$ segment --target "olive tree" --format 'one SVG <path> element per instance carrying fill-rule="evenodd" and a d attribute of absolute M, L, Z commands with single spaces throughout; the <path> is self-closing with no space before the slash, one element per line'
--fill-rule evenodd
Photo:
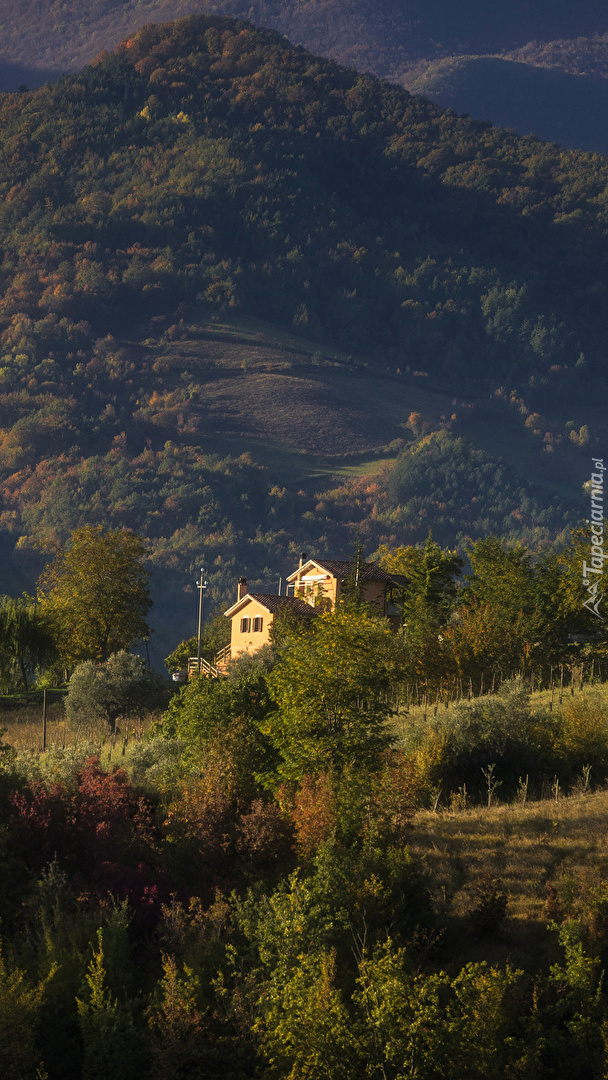
<path fill-rule="evenodd" d="M 106 723 L 111 734 L 117 730 L 118 719 L 142 714 L 166 705 L 167 689 L 161 677 L 146 668 L 142 659 L 122 650 L 112 655 L 104 665 L 86 661 L 77 665 L 70 680 L 65 705 L 67 719 L 73 725 L 80 726 L 101 721 Z"/>

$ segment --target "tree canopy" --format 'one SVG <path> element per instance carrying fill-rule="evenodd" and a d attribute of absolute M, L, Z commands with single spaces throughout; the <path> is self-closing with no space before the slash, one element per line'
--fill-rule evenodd
<path fill-rule="evenodd" d="M 118 529 L 105 532 L 100 526 L 86 526 L 73 532 L 70 543 L 64 549 L 58 549 L 40 577 L 38 585 L 39 601 L 54 627 L 61 655 L 70 663 L 86 660 L 104 663 L 112 653 L 131 647 L 139 638 L 147 638 L 150 632 L 146 619 L 151 603 L 147 583 L 149 572 L 144 564 L 145 546 L 141 538 L 130 532 Z"/>
<path fill-rule="evenodd" d="M 0 598 L 0 685 L 3 690 L 13 690 L 19 685 L 26 691 L 38 668 L 41 668 L 54 656 L 55 644 L 50 627 L 31 597 L 23 596 L 17 599 L 7 596 Z"/>
<path fill-rule="evenodd" d="M 122 650 L 111 655 L 104 665 L 86 661 L 77 665 L 70 680 L 65 705 L 66 716 L 69 722 L 77 726 L 83 727 L 101 720 L 106 723 L 110 732 L 114 734 L 118 719 L 135 715 L 139 716 L 165 704 L 166 691 L 161 677 L 146 669 L 143 659 Z"/>
<path fill-rule="evenodd" d="M 355 764 L 361 768 L 372 768 L 391 741 L 384 726 L 390 711 L 386 693 L 397 673 L 400 656 L 399 642 L 386 620 L 370 613 L 364 606 L 347 603 L 333 611 L 320 614 L 307 629 L 283 638 L 279 660 L 267 678 L 270 693 L 278 705 L 262 722 L 261 727 L 283 759 L 278 772 L 286 780 L 300 780 L 305 774 L 342 769 Z"/>

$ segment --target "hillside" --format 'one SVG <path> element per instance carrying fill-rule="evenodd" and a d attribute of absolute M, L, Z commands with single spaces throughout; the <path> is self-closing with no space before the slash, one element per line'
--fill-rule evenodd
<path fill-rule="evenodd" d="M 536 66 L 556 68 L 574 74 L 584 74 L 603 79 L 608 78 L 608 34 L 604 33 L 589 37 L 581 36 L 571 39 L 551 41 L 532 41 L 520 48 L 505 54 L 507 58 Z"/>
<path fill-rule="evenodd" d="M 526 133 L 557 141 L 568 147 L 605 152 L 605 91 L 591 80 L 605 74 L 607 18 L 602 4 L 588 1 L 583 4 L 518 3 L 490 11 L 477 0 L 460 0 L 459 4 L 395 0 L 255 0 L 254 4 L 236 0 L 95 0 L 84 9 L 70 2 L 59 5 L 49 0 L 28 0 L 16 10 L 11 0 L 0 0 L 3 37 L 0 47 L 0 90 L 14 90 L 56 79 L 62 71 L 76 71 L 104 50 L 109 50 L 147 22 L 162 22 L 193 13 L 216 13 L 246 19 L 259 26 L 273 28 L 317 54 L 392 79 L 442 105 Z M 503 60 L 475 54 L 495 53 L 517 62 L 508 66 Z M 590 76 L 577 81 L 568 74 Z"/>
<path fill-rule="evenodd" d="M 572 74 L 547 66 L 537 67 L 532 64 L 488 56 L 461 56 L 441 60 L 429 65 L 421 75 L 406 84 L 412 92 L 422 94 L 439 105 L 512 129 L 523 135 L 533 133 L 541 138 L 579 149 L 604 154 L 608 152 L 608 82 L 589 76 Z"/>
<path fill-rule="evenodd" d="M 166 641 L 192 623 L 194 569 L 205 559 L 212 603 L 229 594 L 240 572 L 269 588 L 300 550 L 345 552 L 358 525 L 368 547 L 423 540 L 429 529 L 445 544 L 493 530 L 545 544 L 583 515 L 589 452 L 602 443 L 606 321 L 605 210 L 608 164 L 448 114 L 402 90 L 314 57 L 275 34 L 210 16 L 143 31 L 95 65 L 48 88 L 0 99 L 0 224 L 4 255 L 0 285 L 0 526 L 5 590 L 32 589 L 45 543 L 63 539 L 83 520 L 134 527 L 150 540 L 159 636 Z"/>
<path fill-rule="evenodd" d="M 162 22 L 192 13 L 213 13 L 249 19 L 258 26 L 272 27 L 317 53 L 383 76 L 398 76 L 415 60 L 453 55 L 504 52 L 533 42 L 545 42 L 604 33 L 608 28 L 605 4 L 598 0 L 585 0 L 574 5 L 563 0 L 514 0 L 510 5 L 489 7 L 483 0 L 461 0 L 447 5 L 443 0 L 296 0 L 132 0 L 93 0 L 84 7 L 71 0 L 60 4 L 55 0 L 25 0 L 17 8 L 11 0 L 0 0 L 0 20 L 3 31 L 0 60 L 30 69 L 73 70 L 88 62 L 103 49 L 112 49 L 120 39 L 148 22 Z M 45 78 L 29 70 L 29 79 L 1 70 L 4 88 L 14 88 L 24 81 L 33 86 Z"/>
<path fill-rule="evenodd" d="M 487 957 L 488 943 L 477 943 L 471 931 L 469 913 L 475 898 L 475 887 L 485 873 L 500 880 L 508 898 L 507 921 L 498 939 L 489 948 L 494 959 L 508 957 L 519 964 L 534 963 L 547 947 L 552 888 L 571 916 L 580 914 L 602 887 L 608 866 L 603 824 L 608 807 L 605 793 L 574 797 L 492 807 L 417 814 L 410 840 L 410 850 L 423 859 L 432 875 L 434 887 L 444 890 L 453 954 L 461 957 L 466 949 Z"/>

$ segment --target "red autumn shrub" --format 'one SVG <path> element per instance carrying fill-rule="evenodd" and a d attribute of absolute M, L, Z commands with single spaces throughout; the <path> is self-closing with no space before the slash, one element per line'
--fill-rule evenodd
<path fill-rule="evenodd" d="M 150 809 L 146 801 L 132 787 L 125 771 L 120 769 L 110 774 L 102 772 L 97 758 L 91 758 L 85 764 L 78 777 L 78 786 L 73 799 L 74 823 L 83 842 L 89 844 L 95 860 L 111 859 L 117 856 L 124 858 L 126 852 L 132 850 L 138 852 L 152 844 L 152 825 Z"/>
<path fill-rule="evenodd" d="M 80 771 L 75 789 L 59 783 L 46 785 L 40 780 L 30 781 L 24 793 L 13 792 L 10 797 L 13 814 L 13 826 L 17 840 L 32 867 L 40 868 L 57 856 L 70 870 L 86 877 L 94 873 L 103 863 L 138 864 L 152 849 L 152 826 L 150 810 L 144 799 L 137 795 L 123 770 L 108 774 L 100 769 L 97 758 L 89 758 Z"/>
<path fill-rule="evenodd" d="M 309 775 L 304 777 L 298 790 L 294 797 L 292 814 L 295 828 L 298 847 L 305 858 L 311 858 L 323 841 L 327 840 L 337 826 L 337 808 L 335 795 L 329 778 L 325 773 L 315 777 Z"/>

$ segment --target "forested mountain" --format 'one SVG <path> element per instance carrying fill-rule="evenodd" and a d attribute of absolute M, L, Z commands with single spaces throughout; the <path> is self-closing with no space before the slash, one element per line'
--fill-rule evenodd
<path fill-rule="evenodd" d="M 246 18 L 259 26 L 275 28 L 312 51 L 381 75 L 399 76 L 413 61 L 456 54 L 496 53 L 519 48 L 529 43 L 600 34 L 608 31 L 608 18 L 603 0 L 583 0 L 575 5 L 566 0 L 514 0 L 509 5 L 489 5 L 483 0 L 276 0 L 92 0 L 84 6 L 74 0 L 25 0 L 17 6 L 13 0 L 0 0 L 1 43 L 0 58 L 9 64 L 19 63 L 29 68 L 72 70 L 85 64 L 104 48 L 113 48 L 120 39 L 149 21 L 161 22 L 191 13 L 215 13 Z"/>
<path fill-rule="evenodd" d="M 76 70 L 147 22 L 162 22 L 192 13 L 215 13 L 247 19 L 256 25 L 275 29 L 316 53 L 396 81 L 438 103 L 526 134 L 531 133 L 577 148 L 604 152 L 606 92 L 591 79 L 606 70 L 608 18 L 604 4 L 589 2 L 575 5 L 554 2 L 516 3 L 492 9 L 477 0 L 462 0 L 452 5 L 441 0 L 279 0 L 95 0 L 83 10 L 81 4 L 28 0 L 17 9 L 12 0 L 0 0 L 0 13 L 3 35 L 0 45 L 0 90 L 13 90 L 58 78 L 59 72 Z M 519 63 L 507 64 L 485 53 L 500 54 Z M 590 79 L 567 78 L 584 72 Z M 559 69 L 551 73 L 541 70 L 546 67 Z"/>
<path fill-rule="evenodd" d="M 532 41 L 520 48 L 506 53 L 507 58 L 540 67 L 552 67 L 577 75 L 581 74 L 603 79 L 608 78 L 608 33 L 598 33 L 590 37 L 580 36 L 570 39 L 551 41 Z"/>
<path fill-rule="evenodd" d="M 2 273 L 0 296 L 0 481 L 4 590 L 31 586 L 41 562 L 40 547 L 91 521 L 133 527 L 147 538 L 157 575 L 156 592 L 175 626 L 191 617 L 193 572 L 204 556 L 212 597 L 220 599 L 243 570 L 272 586 L 299 550 L 345 552 L 357 524 L 367 546 L 424 539 L 431 526 L 442 543 L 493 530 L 542 543 L 582 516 L 580 489 L 588 471 L 587 456 L 602 434 L 608 273 L 605 262 L 608 163 L 457 118 L 398 88 L 316 58 L 277 34 L 216 17 L 200 17 L 141 31 L 95 65 L 42 89 L 0 99 Z M 183 614 L 174 604 L 178 589 L 186 588 Z"/>

